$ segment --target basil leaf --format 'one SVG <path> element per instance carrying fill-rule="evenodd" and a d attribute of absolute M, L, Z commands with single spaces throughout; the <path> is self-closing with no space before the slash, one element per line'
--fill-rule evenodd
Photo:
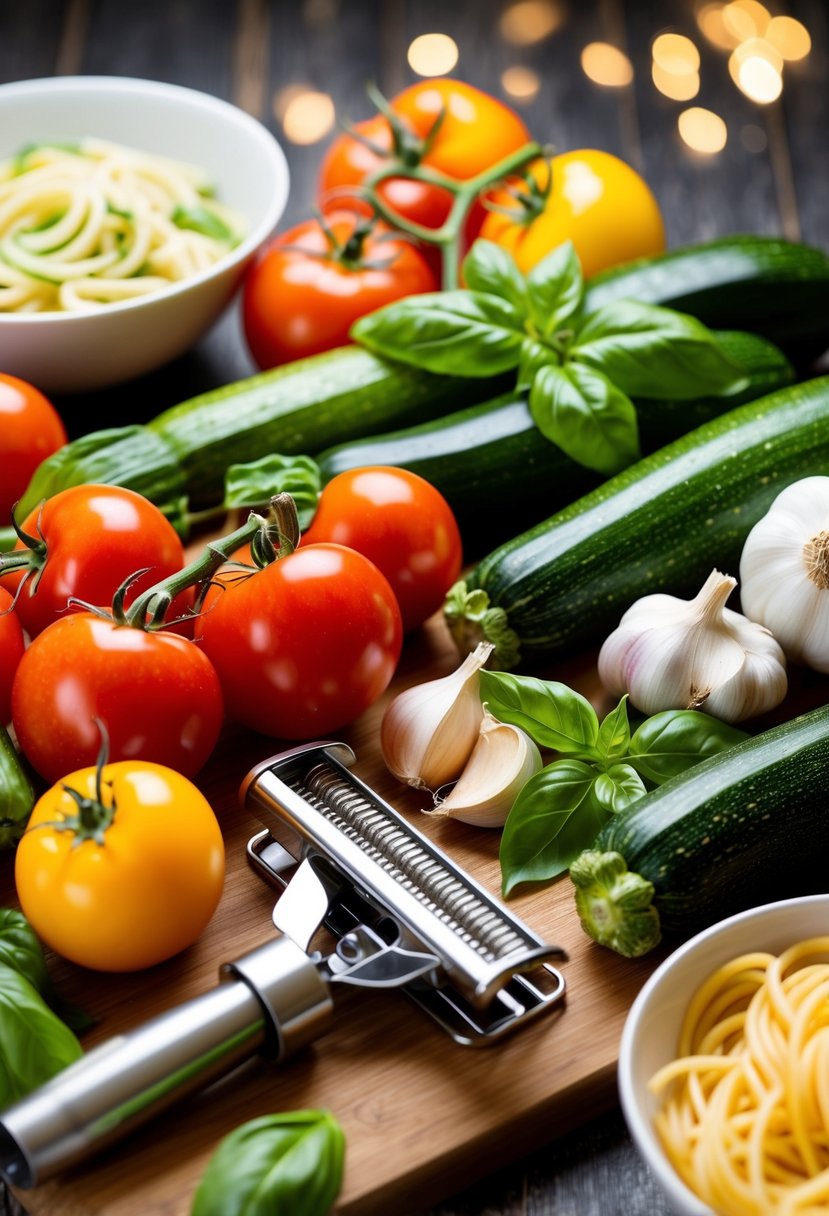
<path fill-rule="evenodd" d="M 685 400 L 709 394 L 725 395 L 745 388 L 746 380 L 743 371 L 722 352 L 713 334 L 696 318 L 668 309 L 627 300 L 604 306 L 588 316 L 580 327 L 570 351 L 570 357 L 601 371 L 620 389 L 631 396 Z"/>
<path fill-rule="evenodd" d="M 516 388 L 520 390 L 525 390 L 530 388 L 540 368 L 549 365 L 556 365 L 560 364 L 560 358 L 552 348 L 530 337 L 525 337 L 522 343 Z"/>
<path fill-rule="evenodd" d="M 482 670 L 479 674 L 480 696 L 492 715 L 500 721 L 521 727 L 537 745 L 571 755 L 580 755 L 589 759 L 600 758 L 596 746 L 599 734 L 597 714 L 588 700 L 562 683 L 497 671 Z"/>
<path fill-rule="evenodd" d="M 532 416 L 542 433 L 576 462 L 607 476 L 613 475 L 636 461 L 640 455 L 636 412 L 632 402 L 601 373 L 586 366 L 571 362 L 563 367 L 543 366 L 537 373 L 530 392 L 529 405 Z"/>
<path fill-rule="evenodd" d="M 608 714 L 601 723 L 598 741 L 598 749 L 604 759 L 609 760 L 627 755 L 630 743 L 630 729 L 627 710 L 627 694 L 625 694 L 615 709 Z"/>
<path fill-rule="evenodd" d="M 341 1188 L 344 1156 L 344 1137 L 339 1124 L 330 1113 L 320 1110 L 302 1110 L 264 1116 L 245 1123 L 224 1138 L 210 1160 L 195 1194 L 190 1216 L 273 1216 L 277 1213 L 288 1213 L 292 1216 L 320 1216 L 329 1211 Z"/>
<path fill-rule="evenodd" d="M 489 377 L 516 367 L 519 361 L 524 332 L 522 314 L 498 296 L 484 293 L 457 290 L 408 296 L 360 318 L 351 329 L 350 336 L 374 352 L 432 372 L 469 377 Z"/>
<path fill-rule="evenodd" d="M 0 913 L 0 966 L 8 967 L 24 977 L 35 989 L 38 993 L 43 993 L 49 981 L 43 951 L 39 940 L 23 914 L 12 908 L 1 908 Z"/>
<path fill-rule="evenodd" d="M 290 493 L 294 499 L 301 531 L 308 527 L 316 511 L 322 484 L 321 472 L 316 462 L 309 456 L 286 456 L 272 454 L 253 462 L 231 465 L 225 473 L 224 494 L 224 506 L 228 508 L 255 507 L 265 503 L 274 495 L 281 492 Z"/>
<path fill-rule="evenodd" d="M 73 1032 L 52 1012 L 27 978 L 3 964 L 0 968 L 0 1107 L 4 1108 L 37 1088 L 81 1056 L 83 1051 Z"/>
<path fill-rule="evenodd" d="M 634 768 L 628 763 L 614 765 L 596 777 L 594 792 L 597 802 L 607 811 L 615 813 L 624 809 L 647 792 L 644 782 Z"/>
<path fill-rule="evenodd" d="M 726 750 L 749 737 L 746 733 L 702 712 L 693 710 L 668 710 L 653 715 L 640 725 L 631 739 L 628 761 L 648 780 L 659 785 L 696 764 L 705 758 Z"/>
<path fill-rule="evenodd" d="M 234 232 L 216 212 L 200 204 L 190 205 L 177 204 L 172 213 L 171 220 L 179 229 L 195 231 L 221 242 L 232 242 L 235 238 Z"/>
<path fill-rule="evenodd" d="M 542 336 L 549 337 L 565 321 L 574 315 L 580 307 L 584 293 L 584 287 L 581 265 L 572 242 L 566 240 L 532 268 L 526 279 L 530 318 Z"/>
<path fill-rule="evenodd" d="M 478 237 L 472 245 L 462 264 L 462 278 L 468 289 L 501 297 L 522 312 L 526 309 L 527 289 L 525 279 L 511 254 L 496 243 Z"/>
<path fill-rule="evenodd" d="M 565 759 L 553 763 L 532 777 L 521 790 L 505 823 L 500 849 L 500 859 L 503 895 L 507 896 L 519 883 L 548 880 L 564 872 L 580 853 L 592 843 L 609 816 L 608 811 L 598 803 L 594 793 L 596 773 L 592 766 L 579 760 Z"/>

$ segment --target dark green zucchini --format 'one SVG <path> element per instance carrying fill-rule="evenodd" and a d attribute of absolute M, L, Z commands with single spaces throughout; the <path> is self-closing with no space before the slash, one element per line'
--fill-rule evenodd
<path fill-rule="evenodd" d="M 724 414 L 640 461 L 564 509 L 492 551 L 473 570 L 468 580 L 451 591 L 445 607 L 446 621 L 463 650 L 483 635 L 496 643 L 495 665 L 514 668 L 521 659 L 538 663 L 604 638 L 617 624 L 622 612 L 639 597 L 657 591 L 683 596 L 693 596 L 713 567 L 735 573 L 747 534 L 783 487 L 802 477 L 829 470 L 829 375 L 783 389 Z"/>
<path fill-rule="evenodd" d="M 0 725 L 0 848 L 9 848 L 14 846 L 22 835 L 35 801 L 35 793 L 27 772 L 4 726 Z"/>
<path fill-rule="evenodd" d="M 585 306 L 589 311 L 625 297 L 690 313 L 710 326 L 749 330 L 767 336 L 800 363 L 813 360 L 829 348 L 829 258 L 823 250 L 773 237 L 737 235 L 675 250 L 613 268 L 588 281 Z"/>
<path fill-rule="evenodd" d="M 640 798 L 608 822 L 592 846 L 575 861 L 570 870 L 582 925 L 590 936 L 629 958 L 644 954 L 656 945 L 662 933 L 686 936 L 747 907 L 797 895 L 825 892 L 829 825 L 824 791 L 829 787 L 829 707 L 823 707 L 771 729 L 705 761 Z"/>
<path fill-rule="evenodd" d="M 452 506 L 467 541 L 488 536 L 488 548 L 601 483 L 605 479 L 576 463 L 540 433 L 531 416 L 524 393 L 513 392 L 429 422 L 332 447 L 317 457 L 324 483 L 340 472 L 368 465 L 390 465 L 410 469 L 435 485 Z M 744 369 L 749 383 L 739 395 L 679 401 L 640 400 L 636 402 L 642 448 L 648 453 L 721 413 L 791 383 L 795 373 L 785 356 L 771 342 L 752 334 L 726 331 L 716 334 L 721 347 L 730 358 Z"/>

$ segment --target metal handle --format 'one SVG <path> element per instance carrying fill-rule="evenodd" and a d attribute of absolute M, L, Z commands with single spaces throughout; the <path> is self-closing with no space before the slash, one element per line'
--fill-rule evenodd
<path fill-rule="evenodd" d="M 123 1136 L 183 1096 L 210 1083 L 261 1050 L 279 1060 L 306 1044 L 321 1031 L 333 1008 L 327 984 L 307 955 L 288 939 L 280 936 L 223 969 L 224 981 L 217 988 L 159 1016 L 131 1032 L 104 1043 L 0 1115 L 0 1168 L 10 1183 L 29 1188 Z"/>

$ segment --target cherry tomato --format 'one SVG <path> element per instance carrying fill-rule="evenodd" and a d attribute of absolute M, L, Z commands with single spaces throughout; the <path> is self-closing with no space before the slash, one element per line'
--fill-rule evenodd
<path fill-rule="evenodd" d="M 0 524 L 6 527 L 11 517 L 12 509 L 27 487 L 34 471 L 42 461 L 67 442 L 67 435 L 63 423 L 51 402 L 37 389 L 30 384 L 12 375 L 0 373 L 0 466 L 2 473 L 0 480 Z"/>
<path fill-rule="evenodd" d="M 137 492 L 114 485 L 84 485 L 64 489 L 32 512 L 22 523 L 22 531 L 33 537 L 42 536 L 46 548 L 40 578 L 29 577 L 17 601 L 16 610 L 25 629 L 33 637 L 67 611 L 67 600 L 74 596 L 94 606 L 108 607 L 121 582 L 140 569 L 147 567 L 149 572 L 136 581 L 126 598 L 127 605 L 142 590 L 182 568 L 184 561 L 183 545 L 171 524 L 156 506 Z M 12 571 L 0 577 L 0 585 L 14 592 L 23 574 Z M 184 595 L 167 615 L 171 619 L 182 612 L 192 597 Z M 17 540 L 16 550 L 26 550 L 25 542 Z"/>
<path fill-rule="evenodd" d="M 345 471 L 335 476 L 324 488 L 311 526 L 303 538 L 302 545 L 329 542 L 348 546 L 367 556 L 388 579 L 399 603 L 405 632 L 418 627 L 442 605 L 446 593 L 459 576 L 462 563 L 462 543 L 457 523 L 447 501 L 431 483 L 404 468 L 377 466 Z"/>
<path fill-rule="evenodd" d="M 212 809 L 200 791 L 185 778 L 169 768 L 144 761 L 123 761 L 104 765 L 101 773 L 102 841 L 98 843 L 79 819 L 79 808 L 66 787 L 95 803 L 97 795 L 97 769 L 93 766 L 71 773 L 43 795 L 35 806 L 15 858 L 15 880 L 22 911 L 40 938 L 56 953 L 82 966 L 109 972 L 137 970 L 158 964 L 195 942 L 215 912 L 223 887 L 225 854 L 221 830 Z"/>
<path fill-rule="evenodd" d="M 95 763 L 101 737 L 95 719 L 102 720 L 109 734 L 111 759 L 149 760 L 168 766 L 189 777 L 199 770 L 214 748 L 222 723 L 222 697 L 218 678 L 206 655 L 190 640 L 168 632 L 146 632 L 137 628 L 118 626 L 89 612 L 76 612 L 52 623 L 30 644 L 19 663 L 12 687 L 12 720 L 20 747 L 37 772 L 50 781 L 57 781 L 69 771 Z"/>
<path fill-rule="evenodd" d="M 211 589 L 200 624 L 200 643 L 219 675 L 229 716 L 263 734 L 290 739 L 321 737 L 355 719 L 384 692 L 393 674 L 402 648 L 401 614 L 394 594 L 384 575 L 363 555 L 339 545 L 321 544 L 300 548 L 245 579 Z"/>
<path fill-rule="evenodd" d="M 24 651 L 24 637 L 20 621 L 12 607 L 13 601 L 9 593 L 0 588 L 0 725 L 4 726 L 11 721 L 11 691 L 14 674 Z"/>
<path fill-rule="evenodd" d="M 243 322 L 247 342 L 255 362 L 263 369 L 348 344 L 350 327 L 359 317 L 403 296 L 435 290 L 439 282 L 423 256 L 408 241 L 379 239 L 391 229 L 379 223 L 361 243 L 361 252 L 355 258 L 339 254 L 317 219 L 300 224 L 276 238 L 248 272 L 243 289 Z M 353 211 L 338 211 L 325 218 L 330 233 L 344 249 L 358 224 L 364 223 Z"/>
<path fill-rule="evenodd" d="M 495 241 L 513 254 L 520 269 L 525 273 L 561 243 L 572 239 L 586 278 L 617 264 L 658 253 L 665 248 L 665 233 L 659 206 L 645 181 L 625 162 L 606 152 L 594 150 L 578 150 L 552 157 L 552 187 L 542 212 L 528 222 L 516 222 L 496 211 L 491 211 L 484 222 L 480 234 L 482 238 Z M 533 163 L 531 170 L 535 180 L 542 188 L 548 180 L 548 163 L 542 160 Z M 495 191 L 488 197 L 493 204 L 515 209 L 515 198 L 504 191 Z"/>
<path fill-rule="evenodd" d="M 391 100 L 392 109 L 419 139 L 427 138 L 443 108 L 447 111 L 421 163 L 460 181 L 472 178 L 529 142 L 531 137 L 521 118 L 501 101 L 464 82 L 446 77 L 416 82 Z M 334 141 L 323 160 L 319 180 L 320 199 L 324 206 L 329 192 L 360 184 L 383 164 L 383 159 L 350 134 L 343 134 Z M 447 217 L 452 201 L 451 194 L 440 186 L 403 179 L 391 179 L 379 187 L 378 193 L 400 216 L 430 228 L 439 227 Z M 392 150 L 392 134 L 388 119 L 380 115 L 356 125 L 356 131 L 381 148 Z M 477 204 L 467 226 L 467 240 L 475 238 L 485 213 Z"/>

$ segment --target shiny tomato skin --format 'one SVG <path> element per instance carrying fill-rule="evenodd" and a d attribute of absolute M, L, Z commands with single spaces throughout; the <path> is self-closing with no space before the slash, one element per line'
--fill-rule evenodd
<path fill-rule="evenodd" d="M 275 238 L 251 268 L 244 282 L 242 301 L 243 324 L 248 348 L 262 370 L 348 344 L 350 327 L 359 317 L 399 298 L 436 289 L 439 281 L 425 259 L 410 242 L 398 240 L 381 241 L 377 240 L 389 227 L 379 224 L 365 242 L 362 256 L 370 262 L 389 263 L 377 266 L 348 266 L 330 255 L 331 247 L 318 219 L 303 222 Z M 354 212 L 339 211 L 326 217 L 326 222 L 339 241 L 346 242 L 354 230 L 357 218 Z"/>
<path fill-rule="evenodd" d="M 94 766 L 73 772 L 39 798 L 15 857 L 15 880 L 22 911 L 40 938 L 59 955 L 81 966 L 108 972 L 134 971 L 155 965 L 185 949 L 199 937 L 218 905 L 223 886 L 225 857 L 221 830 L 211 807 L 199 790 L 184 777 L 164 766 L 147 762 L 122 761 L 105 765 L 102 774 L 105 806 L 115 800 L 116 812 L 101 844 L 51 826 L 77 813 L 77 807 L 64 785 L 94 800 L 96 792 Z"/>
<path fill-rule="evenodd" d="M 184 567 L 183 544 L 169 521 L 153 503 L 133 490 L 111 485 L 84 484 L 65 489 L 43 503 L 22 521 L 22 530 L 30 536 L 42 536 L 46 545 L 45 564 L 38 580 L 29 578 L 18 598 L 16 610 L 25 629 L 33 638 L 57 618 L 66 615 L 68 598 L 76 597 L 96 607 L 109 607 L 120 584 L 139 569 L 149 568 L 128 593 L 125 603 L 129 604 L 140 591 Z M 13 592 L 22 578 L 18 571 L 0 577 L 0 584 Z M 192 598 L 188 594 L 177 600 L 167 619 L 179 614 Z M 27 546 L 19 539 L 15 547 L 21 551 Z"/>
<path fill-rule="evenodd" d="M 200 643 L 219 675 L 228 716 L 265 735 L 289 739 L 320 738 L 354 720 L 382 694 L 394 673 L 402 647 L 402 623 L 395 595 L 382 573 L 363 555 L 339 545 L 322 544 L 300 548 L 240 582 L 212 589 L 200 621 Z"/>
<path fill-rule="evenodd" d="M 219 679 L 206 656 L 195 643 L 172 632 L 151 632 L 120 626 L 87 612 L 76 612 L 50 624 L 29 646 L 19 664 L 12 687 L 12 720 L 21 749 L 37 772 L 50 782 L 58 781 L 69 771 L 94 764 L 101 741 L 95 718 L 102 720 L 109 735 L 111 760 L 147 760 L 166 765 L 191 778 L 207 760 L 217 740 L 224 717 Z"/>
<path fill-rule="evenodd" d="M 11 691 L 14 675 L 24 652 L 25 645 L 23 631 L 20 621 L 12 607 L 12 596 L 0 587 L 0 726 L 6 726 L 11 720 Z"/>
<path fill-rule="evenodd" d="M 586 278 L 618 264 L 659 253 L 665 249 L 664 224 L 658 204 L 644 179 L 622 160 L 604 151 L 585 148 L 552 157 L 552 187 L 543 212 L 528 223 L 516 223 L 500 212 L 490 211 L 480 231 L 481 238 L 496 242 L 513 254 L 520 269 L 526 273 L 562 242 L 572 240 Z M 493 204 L 514 209 L 516 200 L 504 191 L 496 191 L 487 196 Z M 540 186 L 546 183 L 548 175 L 547 161 L 536 161 L 530 168 Z"/>
<path fill-rule="evenodd" d="M 26 490 L 32 475 L 40 463 L 67 442 L 67 433 L 58 412 L 49 400 L 34 386 L 12 375 L 0 373 L 0 466 L 2 473 L 0 480 L 0 526 L 7 526 L 11 518 L 12 508 Z"/>
<path fill-rule="evenodd" d="M 419 138 L 426 138 L 443 106 L 447 107 L 445 117 L 422 163 L 456 180 L 469 180 L 531 141 L 530 133 L 521 118 L 500 100 L 462 81 L 446 77 L 417 82 L 393 97 L 391 107 Z M 358 185 L 383 164 L 383 160 L 347 132 L 334 141 L 323 160 L 319 178 L 319 195 L 322 206 L 339 188 Z M 377 191 L 398 214 L 427 228 L 438 228 L 446 220 L 452 201 L 451 194 L 440 186 L 392 178 Z M 358 132 L 380 147 L 392 149 L 391 127 L 382 114 L 354 126 Z M 468 240 L 474 239 L 486 213 L 476 204 L 466 230 Z"/>
<path fill-rule="evenodd" d="M 457 521 L 448 503 L 436 488 L 419 475 L 397 467 L 374 466 L 338 473 L 323 489 L 312 524 L 303 537 L 302 545 L 329 542 L 350 546 L 369 558 L 388 579 L 400 605 L 405 632 L 415 629 L 442 606 L 446 593 L 460 575 L 462 563 L 462 543 Z"/>

